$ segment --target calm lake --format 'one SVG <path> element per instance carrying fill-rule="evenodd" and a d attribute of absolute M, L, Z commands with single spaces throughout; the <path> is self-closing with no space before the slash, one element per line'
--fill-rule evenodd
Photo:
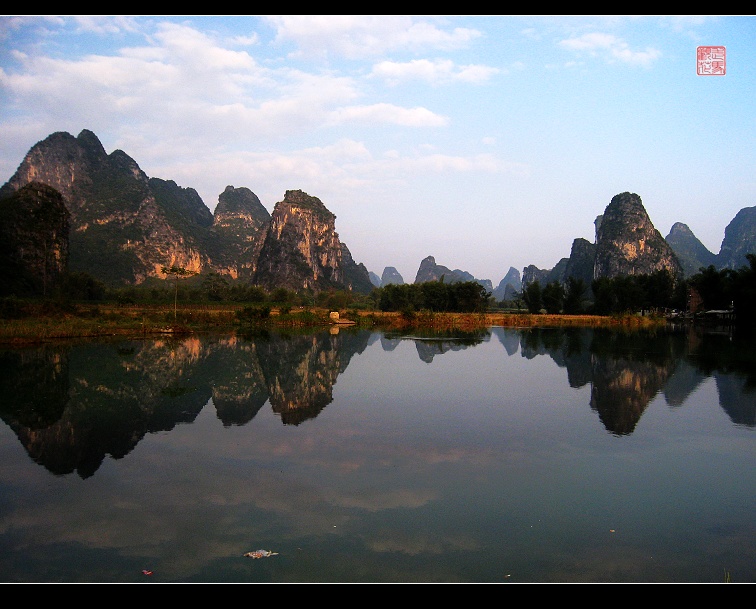
<path fill-rule="evenodd" d="M 492 327 L 481 332 L 411 335 L 342 328 L 307 334 L 262 333 L 254 336 L 210 336 L 76 342 L 0 350 L 0 576 L 2 582 L 245 582 L 256 583 L 361 582 L 527 583 L 540 582 L 756 582 L 756 354 L 752 343 L 729 334 L 670 328 L 653 332 Z M 265 549 L 259 559 L 244 554 Z"/>

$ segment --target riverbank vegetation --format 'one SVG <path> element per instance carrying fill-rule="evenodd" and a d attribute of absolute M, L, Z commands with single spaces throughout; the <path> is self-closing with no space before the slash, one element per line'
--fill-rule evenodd
<path fill-rule="evenodd" d="M 170 304 L 67 303 L 23 301 L 10 302 L 6 299 L 1 303 L 5 313 L 0 321 L 0 343 L 22 344 L 72 338 L 119 336 L 178 335 L 196 333 L 243 331 L 262 328 L 299 329 L 360 327 L 390 330 L 405 330 L 411 328 L 423 328 L 431 330 L 472 330 L 494 326 L 525 327 L 589 326 L 634 328 L 665 324 L 664 318 L 632 315 L 603 316 L 589 315 L 558 315 L 505 312 L 455 313 L 425 310 L 400 312 L 353 308 L 333 311 L 329 308 L 282 305 L 274 307 L 267 305 L 245 305 L 212 303 L 198 304 L 184 303 L 176 309 Z M 8 314 L 9 307 L 14 313 Z"/>
<path fill-rule="evenodd" d="M 756 321 L 756 256 L 748 254 L 750 268 L 718 270 L 711 266 L 685 281 L 674 282 L 664 271 L 648 276 L 619 277 L 594 281 L 588 289 L 582 281 L 572 279 L 564 286 L 550 283 L 543 287 L 535 281 L 508 300 L 496 302 L 478 282 L 446 283 L 442 280 L 417 284 L 389 284 L 366 295 L 347 291 L 296 292 L 281 288 L 268 292 L 256 286 L 233 283 L 216 273 L 171 281 L 149 281 L 141 285 L 110 289 L 85 274 L 68 274 L 56 293 L 50 298 L 6 296 L 0 298 L 0 342 L 15 343 L 74 337 L 169 334 L 218 331 L 225 332 L 254 327 L 306 328 L 355 326 L 394 329 L 416 327 L 465 330 L 494 326 L 542 326 L 645 327 L 665 324 L 674 312 L 677 319 L 714 308 L 733 312 L 732 318 L 742 326 Z"/>

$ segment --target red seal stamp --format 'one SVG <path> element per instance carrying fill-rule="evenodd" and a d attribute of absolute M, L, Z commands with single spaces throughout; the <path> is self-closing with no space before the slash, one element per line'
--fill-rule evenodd
<path fill-rule="evenodd" d="M 699 46 L 697 49 L 697 75 L 709 75 L 722 76 L 726 74 L 726 50 L 724 46 Z"/>

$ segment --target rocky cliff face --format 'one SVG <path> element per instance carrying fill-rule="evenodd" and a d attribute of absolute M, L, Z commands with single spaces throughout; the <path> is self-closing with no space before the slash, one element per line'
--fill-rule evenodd
<path fill-rule="evenodd" d="M 522 285 L 521 276 L 518 270 L 513 267 L 510 267 L 507 273 L 492 293 L 493 296 L 496 301 L 510 300 L 516 296 L 516 293 L 522 289 Z"/>
<path fill-rule="evenodd" d="M 452 270 L 442 265 L 438 265 L 433 256 L 429 256 L 421 261 L 414 283 L 416 284 L 433 281 L 443 281 L 447 283 L 470 282 L 476 282 L 483 286 L 489 293 L 493 292 L 492 282 L 488 279 L 478 279 L 468 272 L 458 269 Z"/>
<path fill-rule="evenodd" d="M 69 246 L 70 215 L 64 203 L 62 195 L 56 190 L 40 182 L 30 182 L 6 198 L 0 199 L 0 283 L 0 296 L 46 296 L 52 293 L 68 266 Z"/>
<path fill-rule="evenodd" d="M 273 218 L 249 189 L 229 186 L 219 197 L 216 213 L 212 214 L 194 189 L 179 187 L 175 182 L 147 177 L 134 160 L 119 149 L 108 155 L 94 133 L 85 129 L 76 137 L 64 132 L 54 133 L 31 149 L 12 178 L 0 190 L 0 198 L 8 197 L 33 180 L 48 185 L 60 193 L 70 215 L 69 270 L 85 272 L 109 285 L 139 284 L 151 277 L 165 278 L 161 268 L 175 266 L 197 273 L 216 272 L 235 279 L 253 282 L 259 277 L 265 287 L 354 289 L 369 292 L 372 288 L 365 266 L 356 264 L 335 231 L 333 215 L 318 200 L 298 191 L 290 191 Z"/>
<path fill-rule="evenodd" d="M 264 237 L 258 258 L 253 283 L 269 289 L 284 287 L 291 289 L 311 289 L 316 291 L 343 286 L 354 289 L 357 283 L 364 290 L 366 285 L 372 287 L 367 270 L 357 268 L 347 248 L 341 243 L 335 230 L 335 215 L 328 210 L 319 199 L 299 190 L 288 190 L 283 200 L 276 204 Z"/>
<path fill-rule="evenodd" d="M 682 268 L 673 250 L 652 224 L 638 195 L 625 192 L 615 196 L 606 208 L 597 230 L 596 254 L 594 268 L 594 278 L 612 278 L 616 276 L 650 274 L 663 269 L 670 271 L 674 277 L 682 277 Z"/>
<path fill-rule="evenodd" d="M 541 269 L 532 264 L 523 269 L 522 282 L 522 288 L 526 287 L 530 284 L 537 281 L 543 287 L 552 282 L 563 283 L 567 281 L 566 270 L 569 262 L 569 258 L 562 258 L 552 269 Z"/>
<path fill-rule="evenodd" d="M 457 281 L 464 282 L 474 282 L 479 284 L 489 293 L 493 293 L 493 285 L 491 279 L 479 279 L 474 277 L 471 273 L 464 271 L 460 269 L 454 269 L 452 272 Z"/>
<path fill-rule="evenodd" d="M 369 273 L 364 264 L 355 262 L 346 244 L 341 241 L 342 261 L 342 265 L 344 276 L 343 287 L 356 292 L 365 294 L 370 292 L 373 288 Z"/>
<path fill-rule="evenodd" d="M 91 131 L 83 130 L 77 139 L 65 132 L 56 132 L 37 144 L 29 151 L 14 175 L 0 190 L 0 196 L 4 196 L 18 190 L 30 182 L 35 181 L 49 185 L 62 194 L 71 215 L 71 221 L 76 225 L 80 223 L 79 217 L 83 208 L 87 207 L 88 196 L 93 184 L 93 177 L 103 170 L 103 166 L 108 162 L 107 154 L 97 138 Z M 146 177 L 137 172 L 136 179 L 146 182 Z"/>
<path fill-rule="evenodd" d="M 444 282 L 452 282 L 454 279 L 452 270 L 444 266 L 437 264 L 433 256 L 429 256 L 422 260 L 418 269 L 414 283 L 416 284 L 433 281 L 439 281 L 443 276 Z"/>
<path fill-rule="evenodd" d="M 542 286 L 555 281 L 564 284 L 571 278 L 580 279 L 590 292 L 592 280 L 603 277 L 611 278 L 622 275 L 652 274 L 661 269 L 667 269 L 676 277 L 682 277 L 685 271 L 673 248 L 653 226 L 638 195 L 625 192 L 615 196 L 603 214 L 595 218 L 596 244 L 581 238 L 574 239 L 569 258 L 563 258 L 551 269 L 540 269 L 531 264 L 523 270 L 522 285 L 526 286 L 537 280 Z M 681 236 L 683 224 L 678 224 L 673 234 Z"/>
<path fill-rule="evenodd" d="M 254 275 L 266 228 L 271 219 L 271 215 L 252 191 L 246 187 L 236 188 L 229 185 L 219 197 L 212 223 L 212 232 L 217 238 L 212 241 L 215 245 L 213 259 L 215 268 L 235 279 L 251 280 Z"/>
<path fill-rule="evenodd" d="M 54 188 L 62 195 L 71 218 L 70 249 L 70 270 L 85 272 L 108 283 L 140 283 L 150 276 L 159 276 L 162 266 L 180 266 L 199 273 L 210 263 L 197 230 L 197 217 L 201 216 L 199 196 L 193 190 L 180 188 L 172 182 L 150 181 L 134 160 L 120 150 L 107 154 L 94 133 L 85 129 L 75 138 L 66 132 L 55 133 L 34 146 L 26 156 L 15 174 L 0 190 L 0 197 L 12 193 L 31 181 L 38 181 Z M 208 209 L 203 222 L 212 218 Z"/>
<path fill-rule="evenodd" d="M 593 278 L 632 274 L 648 274 L 666 267 L 678 276 L 689 277 L 712 265 L 718 269 L 748 267 L 746 254 L 756 252 L 756 207 L 742 209 L 727 227 L 720 252 L 717 256 L 707 249 L 696 237 L 686 224 L 676 222 L 665 239 L 654 229 L 638 196 L 630 193 L 623 193 L 614 197 L 606 213 L 595 217 L 596 243 L 592 244 L 584 239 L 575 239 L 569 259 L 563 259 L 551 270 L 541 270 L 531 265 L 524 270 L 523 284 L 538 280 L 543 284 L 553 280 L 564 282 L 571 277 L 582 279 L 589 289 Z M 561 273 L 556 271 L 568 260 Z"/>
<path fill-rule="evenodd" d="M 543 288 L 548 282 L 548 278 L 551 271 L 550 269 L 540 269 L 534 265 L 529 265 L 523 269 L 522 280 L 522 286 L 523 288 L 537 281 Z"/>
<path fill-rule="evenodd" d="M 716 266 L 721 269 L 727 268 L 736 269 L 750 266 L 745 254 L 756 254 L 756 206 L 741 209 L 725 230 L 725 235 L 717 259 Z"/>
<path fill-rule="evenodd" d="M 582 238 L 578 238 L 573 241 L 571 249 L 570 256 L 567 262 L 564 275 L 565 283 L 569 277 L 576 279 L 582 280 L 584 285 L 589 289 L 593 280 L 593 276 L 596 253 L 596 245 Z"/>
<path fill-rule="evenodd" d="M 396 284 L 401 285 L 405 283 L 403 278 L 396 268 L 391 266 L 388 266 L 384 268 L 381 278 L 381 285 L 383 286 L 391 284 Z"/>
<path fill-rule="evenodd" d="M 689 277 L 699 272 L 699 268 L 705 268 L 716 264 L 716 255 L 711 252 L 700 242 L 687 225 L 677 221 L 673 226 L 665 239 L 677 256 L 686 277 Z"/>

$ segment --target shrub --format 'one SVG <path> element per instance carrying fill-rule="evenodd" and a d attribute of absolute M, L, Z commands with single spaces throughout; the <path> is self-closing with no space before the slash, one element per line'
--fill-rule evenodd
<path fill-rule="evenodd" d="M 253 323 L 262 321 L 270 318 L 271 309 L 270 306 L 265 305 L 263 306 L 248 306 L 236 312 L 237 319 L 241 322 Z"/>

